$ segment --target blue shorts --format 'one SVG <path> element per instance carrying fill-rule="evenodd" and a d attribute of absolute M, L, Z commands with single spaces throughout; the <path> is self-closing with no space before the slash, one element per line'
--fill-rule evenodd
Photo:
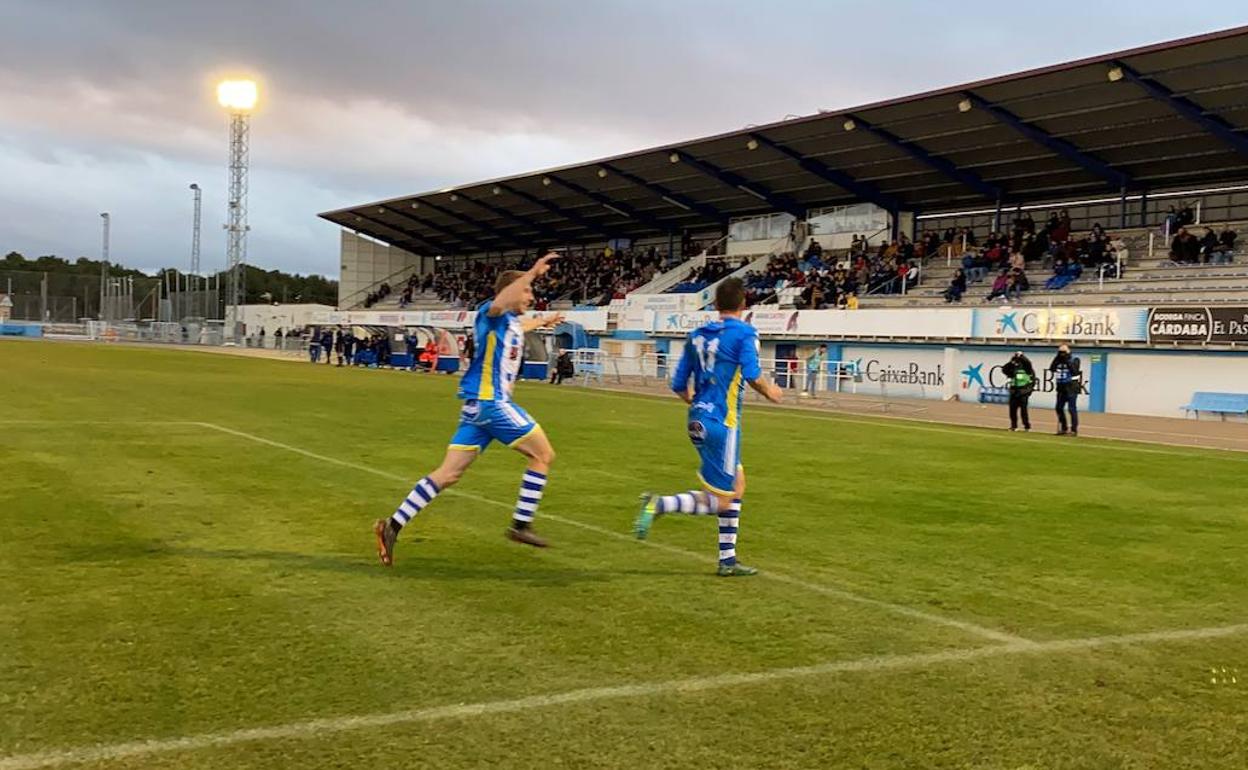
<path fill-rule="evenodd" d="M 469 400 L 464 402 L 461 412 L 459 425 L 449 444 L 449 449 L 456 449 L 483 452 L 491 442 L 496 440 L 512 448 L 541 428 L 519 405 L 510 402 Z"/>
<path fill-rule="evenodd" d="M 716 495 L 733 497 L 737 472 L 741 469 L 739 448 L 740 442 L 740 427 L 729 428 L 721 422 L 704 417 L 691 415 L 688 424 L 689 437 L 701 457 L 699 477 L 704 485 Z"/>

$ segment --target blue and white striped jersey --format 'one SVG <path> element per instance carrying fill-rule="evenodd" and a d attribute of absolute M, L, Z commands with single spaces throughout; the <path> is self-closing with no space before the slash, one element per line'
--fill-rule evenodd
<path fill-rule="evenodd" d="M 488 312 L 493 303 L 491 299 L 477 307 L 474 325 L 474 337 L 475 347 L 473 359 L 460 382 L 458 397 L 464 400 L 497 401 L 509 401 L 522 362 L 523 334 L 519 314 L 507 312 L 491 317 Z"/>

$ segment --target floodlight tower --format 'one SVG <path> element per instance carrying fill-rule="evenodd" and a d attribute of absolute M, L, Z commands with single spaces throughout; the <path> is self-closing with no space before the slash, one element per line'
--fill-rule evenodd
<path fill-rule="evenodd" d="M 226 301 L 227 312 L 225 333 L 228 339 L 237 339 L 240 335 L 241 309 L 245 296 L 245 282 L 244 267 L 246 256 L 246 236 L 248 231 L 246 202 L 248 187 L 249 155 L 249 128 L 250 116 L 257 100 L 257 85 L 252 80 L 227 80 L 219 83 L 217 91 L 219 105 L 227 109 L 230 119 L 229 181 L 228 216 L 225 228 L 227 232 L 227 278 Z"/>

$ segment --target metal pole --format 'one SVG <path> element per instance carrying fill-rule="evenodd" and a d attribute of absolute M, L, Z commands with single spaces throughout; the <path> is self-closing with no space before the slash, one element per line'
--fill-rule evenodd
<path fill-rule="evenodd" d="M 1139 223 L 1140 227 L 1147 227 L 1147 214 L 1148 192 L 1149 191 L 1145 190 L 1141 192 L 1140 207 L 1140 221 Z"/>
<path fill-rule="evenodd" d="M 1002 206 L 1002 201 L 1000 197 L 997 197 L 996 205 L 993 217 L 992 232 L 1000 232 L 1000 222 Z"/>
<path fill-rule="evenodd" d="M 101 263 L 100 296 L 99 319 L 104 320 L 104 309 L 106 293 L 105 286 L 107 275 L 109 260 L 110 232 L 110 214 L 106 212 L 100 214 L 102 221 L 102 252 Z"/>
<path fill-rule="evenodd" d="M 1127 226 L 1127 188 L 1125 184 L 1121 187 L 1120 210 L 1120 229 L 1125 229 Z"/>
<path fill-rule="evenodd" d="M 48 281 L 47 272 L 42 273 L 40 300 L 40 315 L 39 320 L 43 322 L 47 321 L 47 297 Z"/>

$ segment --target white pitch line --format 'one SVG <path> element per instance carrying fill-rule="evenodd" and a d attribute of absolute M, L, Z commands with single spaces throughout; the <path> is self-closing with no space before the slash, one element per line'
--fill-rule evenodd
<path fill-rule="evenodd" d="M 929 653 L 876 656 L 806 666 L 573 690 L 511 699 L 351 716 L 332 717 L 256 728 L 38 752 L 0 758 L 0 770 L 36 770 L 74 763 L 97 762 L 224 747 L 258 741 L 319 739 L 331 734 L 397 725 L 515 713 L 590 702 L 686 694 L 737 687 L 768 684 L 811 677 L 920 667 L 974 661 L 1010 655 L 1072 652 L 1107 647 L 1215 639 L 1248 633 L 1248 623 L 1229 626 L 1168 630 L 1132 634 L 981 647 Z"/>
<path fill-rule="evenodd" d="M 1029 643 L 1026 638 L 906 606 L 862 596 L 833 587 L 811 583 L 772 570 L 762 570 L 759 576 L 843 600 L 890 611 L 894 613 L 957 629 L 993 641 L 1020 644 Z M 303 456 L 408 484 L 415 483 L 402 476 L 368 466 L 323 455 L 287 444 L 211 423 L 198 424 L 230 435 L 299 454 Z M 709 560 L 701 554 L 674 546 L 650 541 L 637 541 L 634 536 L 543 511 L 542 518 L 631 543 L 641 543 L 650 547 L 704 562 Z M 443 493 L 511 510 L 511 504 L 450 488 Z"/>

